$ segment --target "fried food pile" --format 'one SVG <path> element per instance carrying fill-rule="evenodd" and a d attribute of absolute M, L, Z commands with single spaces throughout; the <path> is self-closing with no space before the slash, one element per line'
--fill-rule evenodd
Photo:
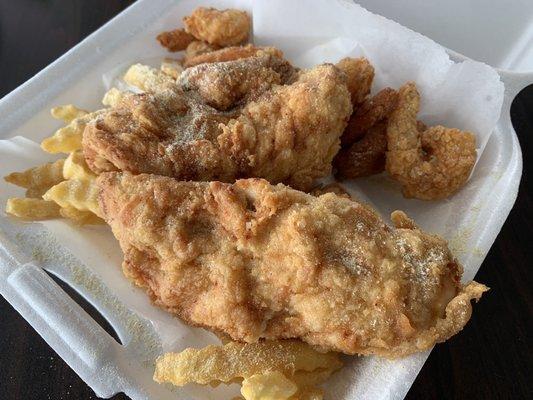
<path fill-rule="evenodd" d="M 364 89 L 356 93 L 351 89 L 354 111 L 341 138 L 341 149 L 335 157 L 334 162 L 336 177 L 342 180 L 359 178 L 385 172 L 402 185 L 402 193 L 407 198 L 415 198 L 423 200 L 437 200 L 451 196 L 464 186 L 471 173 L 477 158 L 475 137 L 472 133 L 442 126 L 428 127 L 416 118 L 420 107 L 420 97 L 414 82 L 408 82 L 397 91 L 390 88 L 385 88 L 372 97 L 365 97 L 369 94 L 373 76 L 373 69 L 365 59 L 344 59 L 336 66 L 347 71 L 358 71 L 355 75 L 360 77 L 360 82 L 351 86 Z M 349 82 L 356 81 L 349 78 Z"/>
<path fill-rule="evenodd" d="M 5 211 L 27 221 L 64 217 L 80 225 L 108 223 L 124 252 L 123 273 L 137 285 L 144 288 L 154 303 L 190 324 L 208 329 L 219 335 L 226 344 L 165 354 L 156 361 L 154 380 L 178 385 L 240 382 L 244 399 L 322 399 L 321 384 L 342 365 L 337 353 L 401 357 L 427 349 L 461 331 L 471 316 L 470 300 L 478 300 L 488 288 L 475 282 L 461 284 L 462 269 L 442 238 L 422 231 L 401 211 L 392 212 L 393 227 L 388 226 L 374 210 L 353 198 L 339 183 L 316 182 L 334 172 L 338 180 L 353 179 L 386 172 L 401 185 L 404 196 L 426 200 L 442 199 L 455 193 L 466 183 L 477 158 L 474 134 L 440 126 L 428 127 L 417 119 L 421 99 L 414 82 L 408 82 L 397 90 L 387 87 L 371 96 L 375 69 L 366 58 L 348 58 L 302 71 L 289 63 L 278 48 L 248 45 L 251 17 L 243 11 L 200 7 L 182 21 L 185 27 L 162 33 L 156 39 L 171 52 L 181 52 L 181 58 L 163 60 L 159 69 L 135 63 L 122 78 L 131 90 L 110 89 L 104 96 L 102 109 L 90 112 L 68 105 L 52 109 L 52 115 L 66 124 L 40 145 L 48 153 L 66 153 L 65 158 L 4 177 L 7 181 L 26 189 L 25 197 L 9 199 Z"/>

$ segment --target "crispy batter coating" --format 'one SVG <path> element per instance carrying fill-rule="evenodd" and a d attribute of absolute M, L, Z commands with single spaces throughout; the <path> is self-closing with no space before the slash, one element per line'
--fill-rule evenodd
<path fill-rule="evenodd" d="M 160 68 L 163 73 L 173 78 L 173 79 L 177 79 L 183 71 L 184 69 L 180 61 L 181 60 L 169 59 L 171 58 L 166 58 L 161 62 L 161 66 Z"/>
<path fill-rule="evenodd" d="M 386 130 L 387 126 L 386 119 L 398 105 L 398 93 L 390 88 L 385 88 L 374 96 L 365 100 L 354 112 L 341 138 L 341 144 L 343 148 L 334 159 L 334 165 L 337 170 L 337 177 L 342 179 L 363 177 L 383 172 L 385 168 L 385 155 L 387 148 Z"/>
<path fill-rule="evenodd" d="M 187 64 L 188 60 L 189 60 L 197 56 L 217 50 L 221 49 L 219 46 L 213 45 L 206 42 L 202 41 L 195 40 L 188 45 L 185 51 L 184 64 Z"/>
<path fill-rule="evenodd" d="M 351 111 L 349 96 L 343 77 L 333 65 L 326 64 L 299 73 L 296 82 L 290 85 L 276 86 L 256 101 L 248 103 L 238 118 L 221 127 L 223 132 L 218 138 L 219 147 L 236 162 L 242 172 L 240 177 L 262 177 L 274 183 L 283 182 L 297 189 L 307 190 L 311 188 L 315 179 L 329 175 L 331 171 L 331 163 L 339 148 L 338 132 L 344 130 Z"/>
<path fill-rule="evenodd" d="M 157 39 L 163 47 L 172 52 L 175 52 L 185 50 L 194 40 L 195 42 L 195 37 L 181 29 L 176 29 L 160 33 L 157 37 Z"/>
<path fill-rule="evenodd" d="M 275 85 L 284 84 L 293 81 L 296 75 L 294 68 L 285 60 L 275 57 L 264 58 L 265 63 L 259 63 L 254 61 L 229 64 L 223 63 L 205 63 L 187 69 L 181 75 L 178 83 L 185 90 L 196 90 L 207 104 L 219 110 L 226 110 L 240 103 L 244 103 L 255 99 Z"/>
<path fill-rule="evenodd" d="M 333 193 L 340 197 L 343 197 L 348 199 L 352 199 L 352 197 L 342 185 L 336 182 L 335 182 L 325 185 L 320 184 L 311 190 L 310 193 L 315 196 L 320 196 L 327 193 Z"/>
<path fill-rule="evenodd" d="M 417 122 L 416 117 L 419 110 L 420 96 L 414 83 L 409 82 L 399 90 L 400 99 L 398 108 L 390 116 L 387 131 L 388 150 L 386 156 L 386 170 L 391 176 L 402 184 L 402 191 L 405 197 L 412 197 L 424 200 L 442 199 L 451 195 L 461 188 L 466 182 L 476 161 L 476 151 L 475 136 L 471 133 L 441 126 L 436 126 L 420 131 L 424 126 Z"/>
<path fill-rule="evenodd" d="M 359 140 L 365 135 L 368 130 L 379 122 L 385 119 L 397 108 L 398 102 L 398 95 L 397 91 L 391 88 L 385 88 L 372 97 L 365 100 L 360 105 L 354 112 L 341 138 L 341 144 L 343 147 L 348 146 Z"/>
<path fill-rule="evenodd" d="M 331 171 L 331 162 L 339 147 L 339 138 L 351 113 L 351 106 L 343 75 L 333 65 L 322 65 L 309 70 L 296 73 L 277 57 L 266 56 L 249 58 L 199 68 L 194 83 L 186 84 L 187 79 L 180 80 L 181 84 L 157 76 L 137 83 L 150 91 L 140 94 L 128 94 L 114 107 L 105 110 L 101 116 L 89 124 L 83 135 L 84 154 L 91 169 L 96 172 L 119 170 L 154 173 L 189 180 L 213 180 L 230 181 L 240 177 L 263 177 L 273 182 L 285 182 L 296 187 L 309 189 L 316 178 L 328 175 Z M 257 68 L 272 69 L 260 76 L 272 74 L 271 87 L 252 81 L 237 82 L 233 72 Z M 229 95 L 226 90 L 227 80 L 221 77 L 220 71 L 226 71 L 235 90 Z M 278 74 L 281 84 L 285 76 L 291 78 L 291 84 L 277 85 Z M 224 108 L 232 105 L 237 107 L 222 111 L 209 105 L 205 102 Z M 242 99 L 256 99 L 242 105 Z"/>
<path fill-rule="evenodd" d="M 248 14 L 243 11 L 234 9 L 218 10 L 213 8 L 197 7 L 191 15 L 183 19 L 185 30 L 199 40 L 220 46 L 233 46 L 245 42 L 248 38 L 251 27 L 251 20 Z"/>
<path fill-rule="evenodd" d="M 317 197 L 281 185 L 273 186 L 263 179 L 238 180 L 234 185 L 217 182 L 182 182 L 166 177 L 111 172 L 98 177 L 100 209 L 120 243 L 124 254 L 123 272 L 138 285 L 145 288 L 154 302 L 191 324 L 226 333 L 236 341 L 255 342 L 261 339 L 299 338 L 312 345 L 349 354 L 376 354 L 388 357 L 397 357 L 424 350 L 462 330 L 471 315 L 470 299 L 478 299 L 487 288 L 474 282 L 462 287 L 460 283 L 462 270 L 442 238 L 414 229 L 390 228 L 368 207 L 330 193 Z"/>
<path fill-rule="evenodd" d="M 202 52 L 197 55 L 191 56 L 186 56 L 183 63 L 185 67 L 189 67 L 204 63 L 209 63 L 229 61 L 258 56 L 271 55 L 279 58 L 283 58 L 283 53 L 279 50 L 273 47 L 256 47 L 252 45 L 247 45 L 245 46 L 241 46 L 229 47 L 218 50 Z"/>
<path fill-rule="evenodd" d="M 337 171 L 336 176 L 341 179 L 353 179 L 373 175 L 383 172 L 385 168 L 385 155 L 387 148 L 387 125 L 385 120 L 373 126 L 365 132 L 363 137 L 348 147 L 340 150 L 334 159 L 334 166 Z"/>
<path fill-rule="evenodd" d="M 363 102 L 370 92 L 374 76 L 374 68 L 366 58 L 351 58 L 347 57 L 339 61 L 336 66 L 346 74 L 347 78 L 347 83 L 348 89 L 351 95 L 352 103 L 355 107 L 356 106 Z"/>

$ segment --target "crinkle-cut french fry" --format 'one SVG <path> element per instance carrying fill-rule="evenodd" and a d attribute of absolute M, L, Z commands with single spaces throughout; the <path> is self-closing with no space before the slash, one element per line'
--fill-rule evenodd
<path fill-rule="evenodd" d="M 162 61 L 161 66 L 161 71 L 165 74 L 171 77 L 175 80 L 180 76 L 184 69 L 181 63 L 178 60 L 166 58 Z"/>
<path fill-rule="evenodd" d="M 296 371 L 290 379 L 300 388 L 313 387 L 321 384 L 327 381 L 330 376 L 342 366 L 342 363 L 332 368 L 319 368 L 312 371 Z"/>
<path fill-rule="evenodd" d="M 287 400 L 293 396 L 298 390 L 297 385 L 278 371 L 268 371 L 262 374 L 255 374 L 243 380 L 241 389 L 241 393 L 245 400 Z"/>
<path fill-rule="evenodd" d="M 171 84 L 176 82 L 168 75 L 157 69 L 152 67 L 140 64 L 134 64 L 127 71 L 123 78 L 125 82 L 142 90 L 150 92 L 160 89 L 170 83 Z"/>
<path fill-rule="evenodd" d="M 83 211 L 90 211 L 99 216 L 99 208 L 97 199 L 98 195 L 98 188 L 93 181 L 71 180 L 66 180 L 50 188 L 43 196 L 44 200 L 54 201 L 61 207 L 65 208 L 70 206 Z"/>
<path fill-rule="evenodd" d="M 59 206 L 53 202 L 40 199 L 28 198 L 9 198 L 6 204 L 6 212 L 19 218 L 29 221 L 51 219 L 60 217 Z"/>
<path fill-rule="evenodd" d="M 340 365 L 338 365 L 333 368 L 319 368 L 312 371 L 297 371 L 289 378 L 285 377 L 280 371 L 268 371 L 262 374 L 257 374 L 242 381 L 241 393 L 246 400 L 268 400 L 272 399 L 303 400 L 323 400 L 323 391 L 316 386 L 325 382 Z"/>
<path fill-rule="evenodd" d="M 83 132 L 87 123 L 88 123 L 102 113 L 102 109 L 97 111 L 93 112 L 74 119 L 66 126 L 61 128 L 54 133 L 54 135 L 43 140 L 40 147 L 45 151 L 51 153 L 70 153 L 74 151 L 82 149 L 82 142 Z"/>
<path fill-rule="evenodd" d="M 75 224 L 80 225 L 92 225 L 103 224 L 106 222 L 93 213 L 89 211 L 82 211 L 70 206 L 60 208 L 60 215 L 65 218 L 72 220 Z"/>
<path fill-rule="evenodd" d="M 245 378 L 267 371 L 277 370 L 290 378 L 297 370 L 312 371 L 319 368 L 326 369 L 338 368 L 341 364 L 337 354 L 333 353 L 319 353 L 306 343 L 293 340 L 286 340 L 282 341 L 265 341 L 254 343 L 242 343 L 232 342 L 222 346 L 208 346 L 201 349 L 187 349 L 179 353 L 168 353 L 160 357 L 156 362 L 154 378 L 157 382 L 170 382 L 178 386 L 193 382 L 203 384 L 207 384 L 214 381 L 227 382 L 237 377 Z"/>
<path fill-rule="evenodd" d="M 299 390 L 296 394 L 292 396 L 289 400 L 323 400 L 323 393 L 322 389 L 314 387 L 306 387 L 306 388 Z"/>
<path fill-rule="evenodd" d="M 114 87 L 113 87 L 106 92 L 102 100 L 102 104 L 108 107 L 115 107 L 124 97 L 126 93 Z"/>
<path fill-rule="evenodd" d="M 64 180 L 63 175 L 63 166 L 66 159 L 61 159 L 54 162 L 48 163 L 31 168 L 21 172 L 14 172 L 4 177 L 4 179 L 8 182 L 27 189 L 36 189 L 49 188 Z"/>
<path fill-rule="evenodd" d="M 67 104 L 69 105 L 64 105 L 52 108 L 51 111 L 51 115 L 56 119 L 62 119 L 65 123 L 69 123 L 73 120 L 88 114 L 88 112 L 75 106 L 71 104 Z"/>
<path fill-rule="evenodd" d="M 82 151 L 78 150 L 70 154 L 65 161 L 63 167 L 63 175 L 64 179 L 75 179 L 84 181 L 88 181 L 96 178 L 96 175 L 91 171 L 86 162 Z"/>
<path fill-rule="evenodd" d="M 33 198 L 42 199 L 42 197 L 50 187 L 37 187 L 35 188 L 28 188 L 25 192 L 25 197 L 28 198 Z"/>

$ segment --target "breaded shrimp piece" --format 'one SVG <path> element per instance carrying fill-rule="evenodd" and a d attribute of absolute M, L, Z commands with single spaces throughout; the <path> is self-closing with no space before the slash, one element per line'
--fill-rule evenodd
<path fill-rule="evenodd" d="M 420 96 L 414 83 L 410 82 L 399 89 L 399 106 L 390 116 L 387 131 L 387 139 L 388 149 L 386 157 L 386 170 L 395 179 L 402 184 L 402 191 L 405 197 L 412 197 L 424 200 L 433 200 L 448 197 L 464 186 L 471 172 L 476 160 L 476 145 L 475 136 L 471 133 L 441 126 L 434 126 L 421 131 L 424 127 L 416 119 L 419 110 Z"/>
<path fill-rule="evenodd" d="M 153 302 L 191 324 L 229 335 L 234 341 L 249 342 L 295 338 L 321 348 L 351 354 L 374 354 L 391 358 L 404 356 L 431 348 L 434 344 L 446 340 L 461 330 L 471 316 L 470 300 L 480 298 L 486 286 L 473 282 L 463 286 L 460 282 L 462 270 L 442 238 L 422 232 L 400 214 L 394 218 L 403 228 L 390 228 L 369 207 L 331 193 L 316 197 L 281 185 L 273 186 L 261 179 L 240 180 L 233 184 L 179 181 L 166 177 L 111 172 L 100 175 L 97 180 L 100 208 L 124 252 L 123 271 L 133 282 L 146 290 Z"/>
<path fill-rule="evenodd" d="M 371 127 L 384 120 L 397 108 L 398 102 L 398 94 L 396 90 L 389 88 L 385 88 L 372 97 L 365 100 L 359 105 L 352 115 L 346 129 L 341 138 L 341 144 L 343 147 L 351 145 L 357 140 L 361 139 Z"/>
<path fill-rule="evenodd" d="M 183 19 L 185 30 L 199 40 L 223 47 L 241 44 L 247 40 L 251 29 L 251 20 L 249 16 L 246 12 L 234 9 L 218 10 L 213 8 L 197 7 L 191 15 Z"/>
<path fill-rule="evenodd" d="M 383 172 L 385 168 L 385 155 L 387 148 L 387 126 L 386 121 L 378 123 L 367 130 L 362 138 L 346 148 L 340 150 L 334 160 L 334 167 L 337 169 L 336 176 L 341 179 L 351 179 L 373 175 Z"/>
<path fill-rule="evenodd" d="M 352 103 L 354 107 L 362 103 L 369 94 L 370 92 L 374 76 L 374 68 L 366 58 L 351 58 L 347 57 L 339 61 L 336 65 L 339 69 L 345 73 L 347 77 L 347 84 L 351 97 Z"/>

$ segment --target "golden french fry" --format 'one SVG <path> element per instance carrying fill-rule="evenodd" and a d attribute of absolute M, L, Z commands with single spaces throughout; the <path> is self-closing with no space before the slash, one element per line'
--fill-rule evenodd
<path fill-rule="evenodd" d="M 63 167 L 63 175 L 64 179 L 75 179 L 84 181 L 93 180 L 97 176 L 91 171 L 86 162 L 82 151 L 78 150 L 70 154 L 65 161 Z"/>
<path fill-rule="evenodd" d="M 102 113 L 102 109 L 94 112 L 86 114 L 80 117 L 74 119 L 67 125 L 61 128 L 54 133 L 54 135 L 43 140 L 40 147 L 45 151 L 51 153 L 70 153 L 74 151 L 82 149 L 82 142 L 83 132 L 86 125 L 100 114 Z"/>
<path fill-rule="evenodd" d="M 7 200 L 6 208 L 6 212 L 19 218 L 30 221 L 35 220 L 40 220 L 51 219 L 60 217 L 59 206 L 55 203 L 51 201 L 46 201 L 41 199 L 27 198 L 11 198 Z"/>
<path fill-rule="evenodd" d="M 61 159 L 53 162 L 34 167 L 22 172 L 14 172 L 4 177 L 4 179 L 8 182 L 27 189 L 37 189 L 48 188 L 62 181 L 63 181 L 63 167 L 65 160 Z"/>
<path fill-rule="evenodd" d="M 286 400 L 292 397 L 298 390 L 298 388 L 294 382 L 287 378 L 280 371 L 268 371 L 264 373 L 253 375 L 243 380 L 241 389 L 241 393 L 245 400 Z"/>
<path fill-rule="evenodd" d="M 102 100 L 102 104 L 109 107 L 114 107 L 121 101 L 125 94 L 125 92 L 121 91 L 118 89 L 113 87 L 106 92 Z"/>
<path fill-rule="evenodd" d="M 300 390 L 294 395 L 289 399 L 291 400 L 323 400 L 323 392 L 320 388 L 312 387 L 307 387 L 305 388 Z"/>
<path fill-rule="evenodd" d="M 242 343 L 232 342 L 222 346 L 210 346 L 200 349 L 187 349 L 179 353 L 168 353 L 158 358 L 155 371 L 154 378 L 157 382 L 170 382 L 178 386 L 193 382 L 203 384 L 207 384 L 214 381 L 227 382 L 238 377 L 247 378 L 253 375 L 269 371 L 277 370 L 290 378 L 298 370 L 311 371 L 318 369 L 335 369 L 340 367 L 341 363 L 336 353 L 320 353 L 304 342 L 292 340 L 284 341 L 264 341 L 256 343 Z"/>
<path fill-rule="evenodd" d="M 51 109 L 51 115 L 56 119 L 60 119 L 67 123 L 69 123 L 73 120 L 88 114 L 88 112 L 75 106 L 71 104 L 55 107 Z"/>
<path fill-rule="evenodd" d="M 25 197 L 28 198 L 35 198 L 42 199 L 42 197 L 50 187 L 36 187 L 34 188 L 28 188 L 25 192 Z"/>
<path fill-rule="evenodd" d="M 174 83 L 174 80 L 170 76 L 155 68 L 140 64 L 134 64 L 127 71 L 123 78 L 125 82 L 144 91 L 154 91 L 170 83 Z"/>
<path fill-rule="evenodd" d="M 82 211 L 70 206 L 60 208 L 59 212 L 62 217 L 72 220 L 75 223 L 79 225 L 92 225 L 103 224 L 106 222 L 97 216 L 93 213 L 89 211 Z"/>
<path fill-rule="evenodd" d="M 182 65 L 178 60 L 165 58 L 162 62 L 161 65 L 161 71 L 165 74 L 171 77 L 175 80 L 180 76 L 184 69 Z"/>
<path fill-rule="evenodd" d="M 82 211 L 90 211 L 97 215 L 99 214 L 99 208 L 97 199 L 98 193 L 98 189 L 95 183 L 91 181 L 75 180 L 66 180 L 50 188 L 42 197 L 46 200 L 53 201 L 63 208 L 72 207 Z"/>

